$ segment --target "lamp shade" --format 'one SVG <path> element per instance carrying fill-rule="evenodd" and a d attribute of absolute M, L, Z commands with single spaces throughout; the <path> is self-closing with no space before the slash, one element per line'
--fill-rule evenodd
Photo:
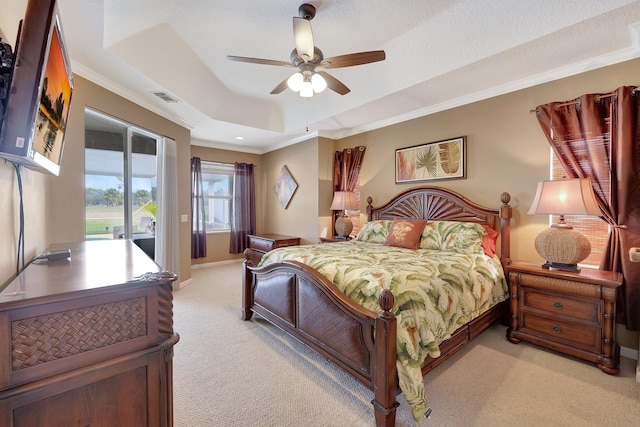
<path fill-rule="evenodd" d="M 299 92 L 299 96 L 309 98 L 313 96 L 313 89 L 312 85 L 310 81 L 305 80 L 302 84 Z"/>
<path fill-rule="evenodd" d="M 579 178 L 577 179 L 568 179 L 548 181 L 543 181 L 538 184 L 537 190 L 532 204 L 528 212 L 530 214 L 584 215 L 601 215 L 590 180 L 585 178 Z"/>
<path fill-rule="evenodd" d="M 355 196 L 355 192 L 343 191 L 335 191 L 334 196 L 330 210 L 358 210 L 358 203 Z"/>
<path fill-rule="evenodd" d="M 297 73 L 292 74 L 287 81 L 287 85 L 292 91 L 299 92 L 302 86 L 304 79 L 303 75 L 299 72 L 295 72 Z"/>
<path fill-rule="evenodd" d="M 573 271 L 579 271 L 577 264 L 589 256 L 592 248 L 587 238 L 570 225 L 565 223 L 564 215 L 600 215 L 601 211 L 598 207 L 590 180 L 581 178 L 539 182 L 533 202 L 528 212 L 530 214 L 551 214 L 560 215 L 559 222 L 540 233 L 535 240 L 535 247 L 537 251 L 547 262 L 542 267 Z"/>
<path fill-rule="evenodd" d="M 323 91 L 327 88 L 327 83 L 323 76 L 319 75 L 321 74 L 314 73 L 311 77 L 311 81 L 314 93 L 319 93 Z"/>

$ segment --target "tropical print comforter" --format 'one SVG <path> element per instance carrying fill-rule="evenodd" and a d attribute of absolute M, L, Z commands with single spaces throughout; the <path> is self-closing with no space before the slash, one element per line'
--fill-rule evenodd
<path fill-rule="evenodd" d="M 437 358 L 440 354 L 439 344 L 450 337 L 452 332 L 506 298 L 507 289 L 500 261 L 497 255 L 491 258 L 482 253 L 463 253 L 426 249 L 413 250 L 360 241 L 349 241 L 336 243 L 299 246 L 276 249 L 262 256 L 261 266 L 285 260 L 299 261 L 315 269 L 331 281 L 350 299 L 375 312 L 382 312 L 377 299 L 383 289 L 388 289 L 396 296 L 393 312 L 397 319 L 397 368 L 400 387 L 417 421 L 430 410 L 426 396 L 421 366 L 427 355 Z"/>

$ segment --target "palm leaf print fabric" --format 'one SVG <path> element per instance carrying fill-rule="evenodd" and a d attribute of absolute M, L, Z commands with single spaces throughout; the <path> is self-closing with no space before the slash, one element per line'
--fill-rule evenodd
<path fill-rule="evenodd" d="M 355 302 L 377 313 L 382 312 L 378 298 L 383 289 L 389 289 L 395 295 L 395 304 L 392 310 L 397 319 L 397 368 L 400 387 L 412 409 L 413 415 L 417 422 L 429 409 L 421 367 L 427 355 L 437 358 L 440 354 L 439 344 L 450 337 L 451 333 L 506 298 L 507 287 L 499 257 L 488 258 L 482 251 L 449 251 L 426 249 L 410 250 L 357 239 L 347 242 L 279 248 L 264 255 L 260 267 L 287 259 L 304 263 L 313 268 L 335 284 L 343 293 Z M 364 230 L 376 240 L 388 230 L 386 222 L 377 222 Z"/>

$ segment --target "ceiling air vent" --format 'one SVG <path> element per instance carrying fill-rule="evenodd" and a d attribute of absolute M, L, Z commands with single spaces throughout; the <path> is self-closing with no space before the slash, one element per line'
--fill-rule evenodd
<path fill-rule="evenodd" d="M 175 103 L 179 102 L 179 100 L 166 92 L 154 92 L 154 96 L 155 95 L 164 101 L 168 103 Z"/>

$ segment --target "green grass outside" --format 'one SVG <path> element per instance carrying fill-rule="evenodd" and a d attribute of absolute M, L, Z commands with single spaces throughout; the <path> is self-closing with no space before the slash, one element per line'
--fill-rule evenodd
<path fill-rule="evenodd" d="M 124 217 L 123 219 L 124 210 L 122 206 L 115 207 L 95 206 L 88 206 L 86 209 L 85 231 L 87 236 L 106 234 L 113 234 L 113 226 L 124 226 Z M 133 225 L 135 230 L 140 222 L 140 218 L 144 216 L 151 216 L 148 212 L 142 211 L 134 208 Z"/>

